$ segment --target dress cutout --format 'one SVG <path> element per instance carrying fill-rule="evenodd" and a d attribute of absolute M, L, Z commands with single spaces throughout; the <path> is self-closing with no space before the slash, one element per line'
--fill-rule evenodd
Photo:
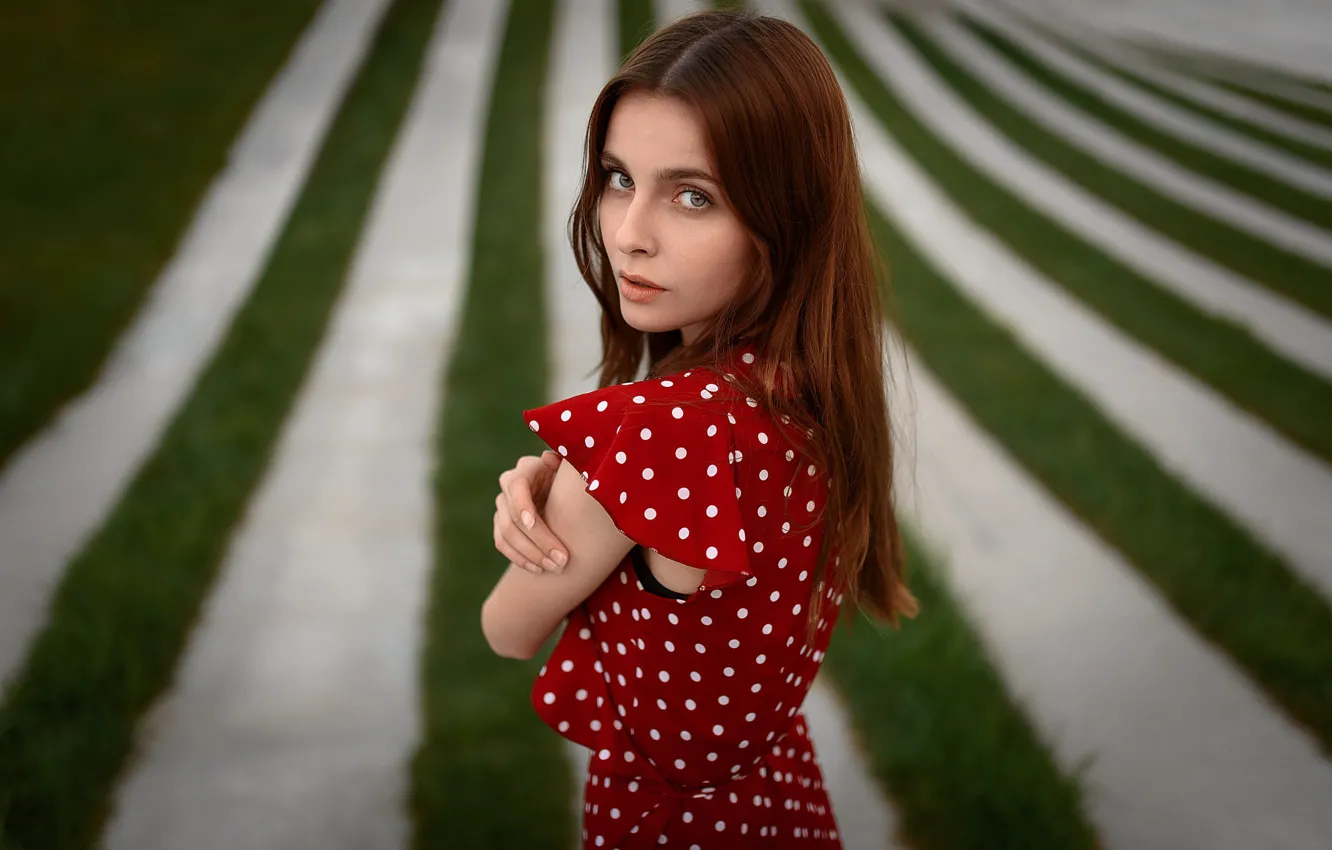
<path fill-rule="evenodd" d="M 674 560 L 707 571 L 699 589 L 682 600 L 654 594 L 637 578 L 631 553 L 569 617 L 556 646 L 534 683 L 530 698 L 539 716 L 559 734 L 593 751 L 584 787 L 583 848 L 645 850 L 663 845 L 687 850 L 842 846 L 821 773 L 799 709 L 821 664 L 843 596 L 841 588 L 818 585 L 830 604 L 810 646 L 804 638 L 827 491 L 825 476 L 801 450 L 810 434 L 777 427 L 759 404 L 729 384 L 737 371 L 750 371 L 756 362 L 754 347 L 745 345 L 715 369 L 697 368 L 665 377 L 614 385 L 523 412 L 528 426 L 581 473 L 589 489 L 625 536 Z"/>

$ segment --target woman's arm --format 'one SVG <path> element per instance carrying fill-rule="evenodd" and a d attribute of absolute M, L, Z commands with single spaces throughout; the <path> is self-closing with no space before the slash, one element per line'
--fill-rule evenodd
<path fill-rule="evenodd" d="M 534 656 L 567 614 L 588 597 L 615 570 L 636 543 L 620 532 L 604 509 L 586 490 L 586 482 L 566 460 L 556 472 L 543 514 L 547 526 L 566 545 L 569 560 L 560 574 L 537 576 L 511 563 L 481 607 L 482 630 L 493 651 L 502 656 L 526 660 Z"/>

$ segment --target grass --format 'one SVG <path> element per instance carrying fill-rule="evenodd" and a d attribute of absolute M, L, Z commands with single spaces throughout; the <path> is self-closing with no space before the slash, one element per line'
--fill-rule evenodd
<path fill-rule="evenodd" d="M 208 184 L 225 163 L 231 143 L 319 3 L 313 0 L 274 4 L 256 0 L 207 0 L 186 4 L 160 0 L 126 0 L 110 4 L 53 0 L 5 5 L 0 11 L 0 136 L 0 322 L 0 466 L 68 401 L 92 384 L 105 357 L 142 302 L 150 286 L 170 258 Z"/>
<path fill-rule="evenodd" d="M 1043 33 L 1046 38 L 1077 54 L 1088 62 L 1138 87 L 1218 124 L 1321 167 L 1332 168 L 1332 150 L 1302 141 L 1256 123 L 1235 117 L 1153 82 L 1145 75 L 1122 67 L 1101 57 L 1075 41 L 1052 30 L 1034 19 L 1027 17 L 1025 21 Z"/>
<path fill-rule="evenodd" d="M 541 660 L 518 662 L 494 655 L 480 630 L 480 607 L 507 563 L 494 549 L 491 532 L 497 476 L 521 455 L 538 452 L 520 410 L 545 398 L 547 382 L 541 239 L 541 164 L 543 93 L 555 0 L 515 0 L 511 9 L 492 92 L 477 199 L 471 270 L 454 355 L 447 369 L 435 454 L 438 460 L 434 483 L 436 564 L 431 583 L 422 678 L 424 738 L 411 764 L 411 806 L 414 848 L 573 847 L 577 826 L 572 805 L 582 787 L 575 787 L 560 736 L 541 722 L 528 697 Z"/>
<path fill-rule="evenodd" d="M 904 17 L 883 13 L 957 95 L 999 131 L 1016 140 L 1027 152 L 1091 193 L 1181 245 L 1326 316 L 1332 317 L 1332 288 L 1327 285 L 1332 270 L 1278 248 L 1259 237 L 1226 224 L 1121 171 L 1106 166 L 1100 160 L 1039 126 L 949 59 Z"/>
<path fill-rule="evenodd" d="M 651 35 L 657 25 L 654 15 L 654 6 L 652 0 L 618 0 L 617 4 L 619 28 L 618 32 L 621 55 L 621 62 L 644 40 Z"/>
<path fill-rule="evenodd" d="M 1001 188 L 930 131 L 883 86 L 879 109 L 892 120 L 886 124 L 935 181 L 969 216 L 1004 242 L 1016 254 L 1130 336 L 1168 358 L 1315 455 L 1332 460 L 1332 432 L 1319 426 L 1320 417 L 1332 417 L 1332 387 L 1322 378 L 1272 352 L 1238 323 L 1203 313 L 1187 301 L 1122 264 Z M 1039 128 L 1010 114 L 1002 127 L 1017 146 L 1041 156 L 1054 141 Z M 1095 194 L 1106 191 L 1123 178 L 1096 161 L 1064 161 L 1067 175 L 1077 168 L 1078 181 Z M 987 115 L 1005 109 L 953 66 L 937 67 L 949 82 L 968 86 L 977 99 L 984 97 Z M 909 41 L 927 48 L 926 59 L 946 63 L 911 27 L 903 26 L 902 32 Z M 1149 209 L 1151 200 L 1127 197 L 1136 212 Z M 1154 225 L 1161 215 L 1149 212 L 1144 223 Z M 1058 158 L 1062 148 L 1056 147 L 1048 155 Z"/>
<path fill-rule="evenodd" d="M 55 594 L 49 617 L 0 707 L 0 800 L 9 800 L 3 840 L 20 847 L 65 850 L 94 847 L 130 750 L 139 718 L 170 685 L 184 647 L 236 528 L 268 463 L 281 426 L 306 375 L 343 282 L 383 164 L 409 100 L 439 3 L 435 0 L 400 0 L 388 13 L 376 35 L 372 51 L 349 91 L 263 276 L 192 393 L 108 519 L 69 566 Z"/>
<path fill-rule="evenodd" d="M 938 270 L 926 262 L 877 209 L 871 208 L 872 226 L 882 250 L 893 265 L 896 295 L 902 311 L 904 334 L 930 368 L 984 429 L 1001 441 L 1022 466 L 1158 588 L 1172 607 L 1200 634 L 1223 650 L 1332 753 L 1332 610 L 1282 560 L 1258 544 L 1212 505 L 1170 476 L 1146 451 L 1121 433 L 1104 415 L 1020 344 L 1012 334 L 965 300 Z M 875 115 L 911 154 L 939 145 L 919 127 L 857 53 L 821 4 L 801 0 L 801 7 L 828 52 Z"/>
<path fill-rule="evenodd" d="M 860 616 L 852 629 L 838 628 L 824 663 L 855 722 L 871 772 L 889 789 L 899 816 L 899 838 L 915 850 L 1066 850 L 1097 847 L 1096 835 L 1086 818 L 1082 777 L 1066 778 L 995 672 L 995 668 L 939 572 L 918 544 L 909 537 L 910 584 L 922 607 L 921 613 L 898 631 L 879 632 L 872 621 Z"/>
<path fill-rule="evenodd" d="M 974 34 L 1032 79 L 1081 112 L 1094 117 L 1135 142 L 1168 158 L 1183 167 L 1317 226 L 1325 226 L 1332 221 L 1332 201 L 1312 194 L 1243 164 L 1181 140 L 1105 100 L 1089 89 L 1062 76 L 1022 47 L 1000 34 L 988 25 L 970 16 L 963 19 Z"/>

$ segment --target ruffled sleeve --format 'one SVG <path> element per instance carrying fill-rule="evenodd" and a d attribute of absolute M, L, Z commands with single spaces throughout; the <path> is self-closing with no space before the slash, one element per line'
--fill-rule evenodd
<path fill-rule="evenodd" d="M 716 589 L 752 577 L 734 470 L 735 454 L 731 417 L 717 401 L 709 402 L 711 383 L 700 391 L 685 382 L 649 380 L 603 388 L 523 412 L 527 426 L 582 474 L 590 494 L 602 505 L 620 531 L 634 541 L 680 563 L 708 571 L 699 591 Z"/>

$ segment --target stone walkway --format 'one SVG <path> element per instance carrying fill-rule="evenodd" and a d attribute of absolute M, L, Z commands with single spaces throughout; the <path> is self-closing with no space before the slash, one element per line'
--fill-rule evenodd
<path fill-rule="evenodd" d="M 0 570 L 0 685 L 14 675 L 34 634 L 43 626 L 51 596 L 68 562 L 108 514 L 169 423 L 252 288 L 303 183 L 328 126 L 367 49 L 367 40 L 387 4 L 386 0 L 334 0 L 323 8 L 246 124 L 223 171 L 214 180 L 174 255 L 149 293 L 142 310 L 118 342 L 95 385 L 60 412 L 57 421 L 23 447 L 0 473 L 0 540 L 5 541 Z"/>
<path fill-rule="evenodd" d="M 924 211 L 926 197 L 939 199 L 932 217 L 920 216 L 922 246 L 950 245 L 941 260 L 945 272 L 971 300 L 1015 333 L 1024 344 L 1094 403 L 1126 433 L 1132 435 L 1163 465 L 1285 557 L 1299 573 L 1332 599 L 1332 524 L 1327 523 L 1325 506 L 1332 503 L 1332 468 L 1282 439 L 1263 423 L 1127 337 L 1011 252 L 935 191 L 920 196 L 912 190 L 913 210 Z M 931 72 L 910 46 L 865 5 L 849 2 L 833 6 L 850 38 L 880 76 L 927 126 L 963 155 L 978 158 L 1001 144 L 1000 137 Z"/>
<path fill-rule="evenodd" d="M 139 728 L 139 762 L 122 785 L 105 844 L 112 850 L 275 848 L 337 850 L 402 847 L 408 843 L 407 766 L 420 738 L 420 658 L 429 573 L 433 568 L 431 483 L 443 364 L 449 355 L 468 272 L 475 193 L 489 84 L 507 14 L 507 3 L 449 2 L 437 24 L 422 78 L 381 180 L 343 295 L 263 481 L 232 544 L 185 656 L 174 688 Z"/>

